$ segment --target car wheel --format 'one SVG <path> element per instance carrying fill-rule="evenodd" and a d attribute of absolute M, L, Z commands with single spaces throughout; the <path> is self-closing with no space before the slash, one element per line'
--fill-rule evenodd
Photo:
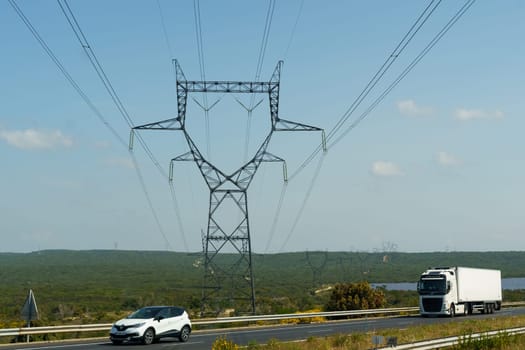
<path fill-rule="evenodd" d="M 118 345 L 122 344 L 123 341 L 121 340 L 111 340 L 113 344 L 114 345 Z"/>
<path fill-rule="evenodd" d="M 182 342 L 187 342 L 189 339 L 190 333 L 190 329 L 188 326 L 184 326 L 180 332 L 179 339 Z"/>
<path fill-rule="evenodd" d="M 155 339 L 155 332 L 153 328 L 148 328 L 144 333 L 142 340 L 143 344 L 148 345 L 153 343 Z"/>

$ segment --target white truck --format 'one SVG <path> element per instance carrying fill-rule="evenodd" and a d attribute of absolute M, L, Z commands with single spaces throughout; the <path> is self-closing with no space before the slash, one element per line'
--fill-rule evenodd
<path fill-rule="evenodd" d="M 501 308 L 502 297 L 501 278 L 501 274 L 500 270 L 461 267 L 438 267 L 429 269 L 422 274 L 417 285 L 417 289 L 419 294 L 419 302 L 420 314 L 424 317 L 434 315 L 446 315 L 453 317 L 457 314 L 472 314 L 475 310 L 484 313 L 491 313 Z"/>

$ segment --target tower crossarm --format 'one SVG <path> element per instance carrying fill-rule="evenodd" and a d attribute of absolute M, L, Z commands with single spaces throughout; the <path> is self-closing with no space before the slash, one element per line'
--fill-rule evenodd
<path fill-rule="evenodd" d="M 324 130 L 318 127 L 317 127 L 309 125 L 278 118 L 273 128 L 274 131 L 321 131 Z"/>
<path fill-rule="evenodd" d="M 177 87 L 189 92 L 218 93 L 268 93 L 279 83 L 263 82 L 251 82 L 229 81 L 177 81 Z"/>
<path fill-rule="evenodd" d="M 135 132 L 137 130 L 183 130 L 183 126 L 179 117 L 175 117 L 177 118 L 172 118 L 156 122 L 145 124 L 138 126 L 132 128 L 130 132 L 129 149 L 132 150 L 133 148 Z"/>
<path fill-rule="evenodd" d="M 179 117 L 175 117 L 177 118 L 172 118 L 160 121 L 133 127 L 132 130 L 146 130 L 144 129 L 153 130 L 183 130 L 181 122 Z"/>
<path fill-rule="evenodd" d="M 273 125 L 273 131 L 321 131 L 322 135 L 322 145 L 323 151 L 327 151 L 325 133 L 324 129 L 318 127 L 312 126 L 305 124 L 291 121 L 283 119 L 277 118 L 276 122 Z"/>

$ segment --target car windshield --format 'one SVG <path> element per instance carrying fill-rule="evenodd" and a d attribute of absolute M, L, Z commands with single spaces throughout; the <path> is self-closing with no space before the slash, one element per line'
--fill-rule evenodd
<path fill-rule="evenodd" d="M 426 279 L 422 278 L 419 282 L 418 284 L 418 288 L 419 294 L 445 294 L 446 292 L 446 288 L 445 279 L 443 278 L 438 278 Z"/>
<path fill-rule="evenodd" d="M 148 319 L 153 318 L 164 308 L 160 307 L 147 307 L 138 310 L 134 312 L 127 317 L 129 319 Z"/>

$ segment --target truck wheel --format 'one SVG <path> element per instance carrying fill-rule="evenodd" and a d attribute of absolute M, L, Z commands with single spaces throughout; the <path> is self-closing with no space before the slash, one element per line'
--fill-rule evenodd
<path fill-rule="evenodd" d="M 452 319 L 455 315 L 455 305 L 452 303 L 449 310 L 449 314 Z"/>

